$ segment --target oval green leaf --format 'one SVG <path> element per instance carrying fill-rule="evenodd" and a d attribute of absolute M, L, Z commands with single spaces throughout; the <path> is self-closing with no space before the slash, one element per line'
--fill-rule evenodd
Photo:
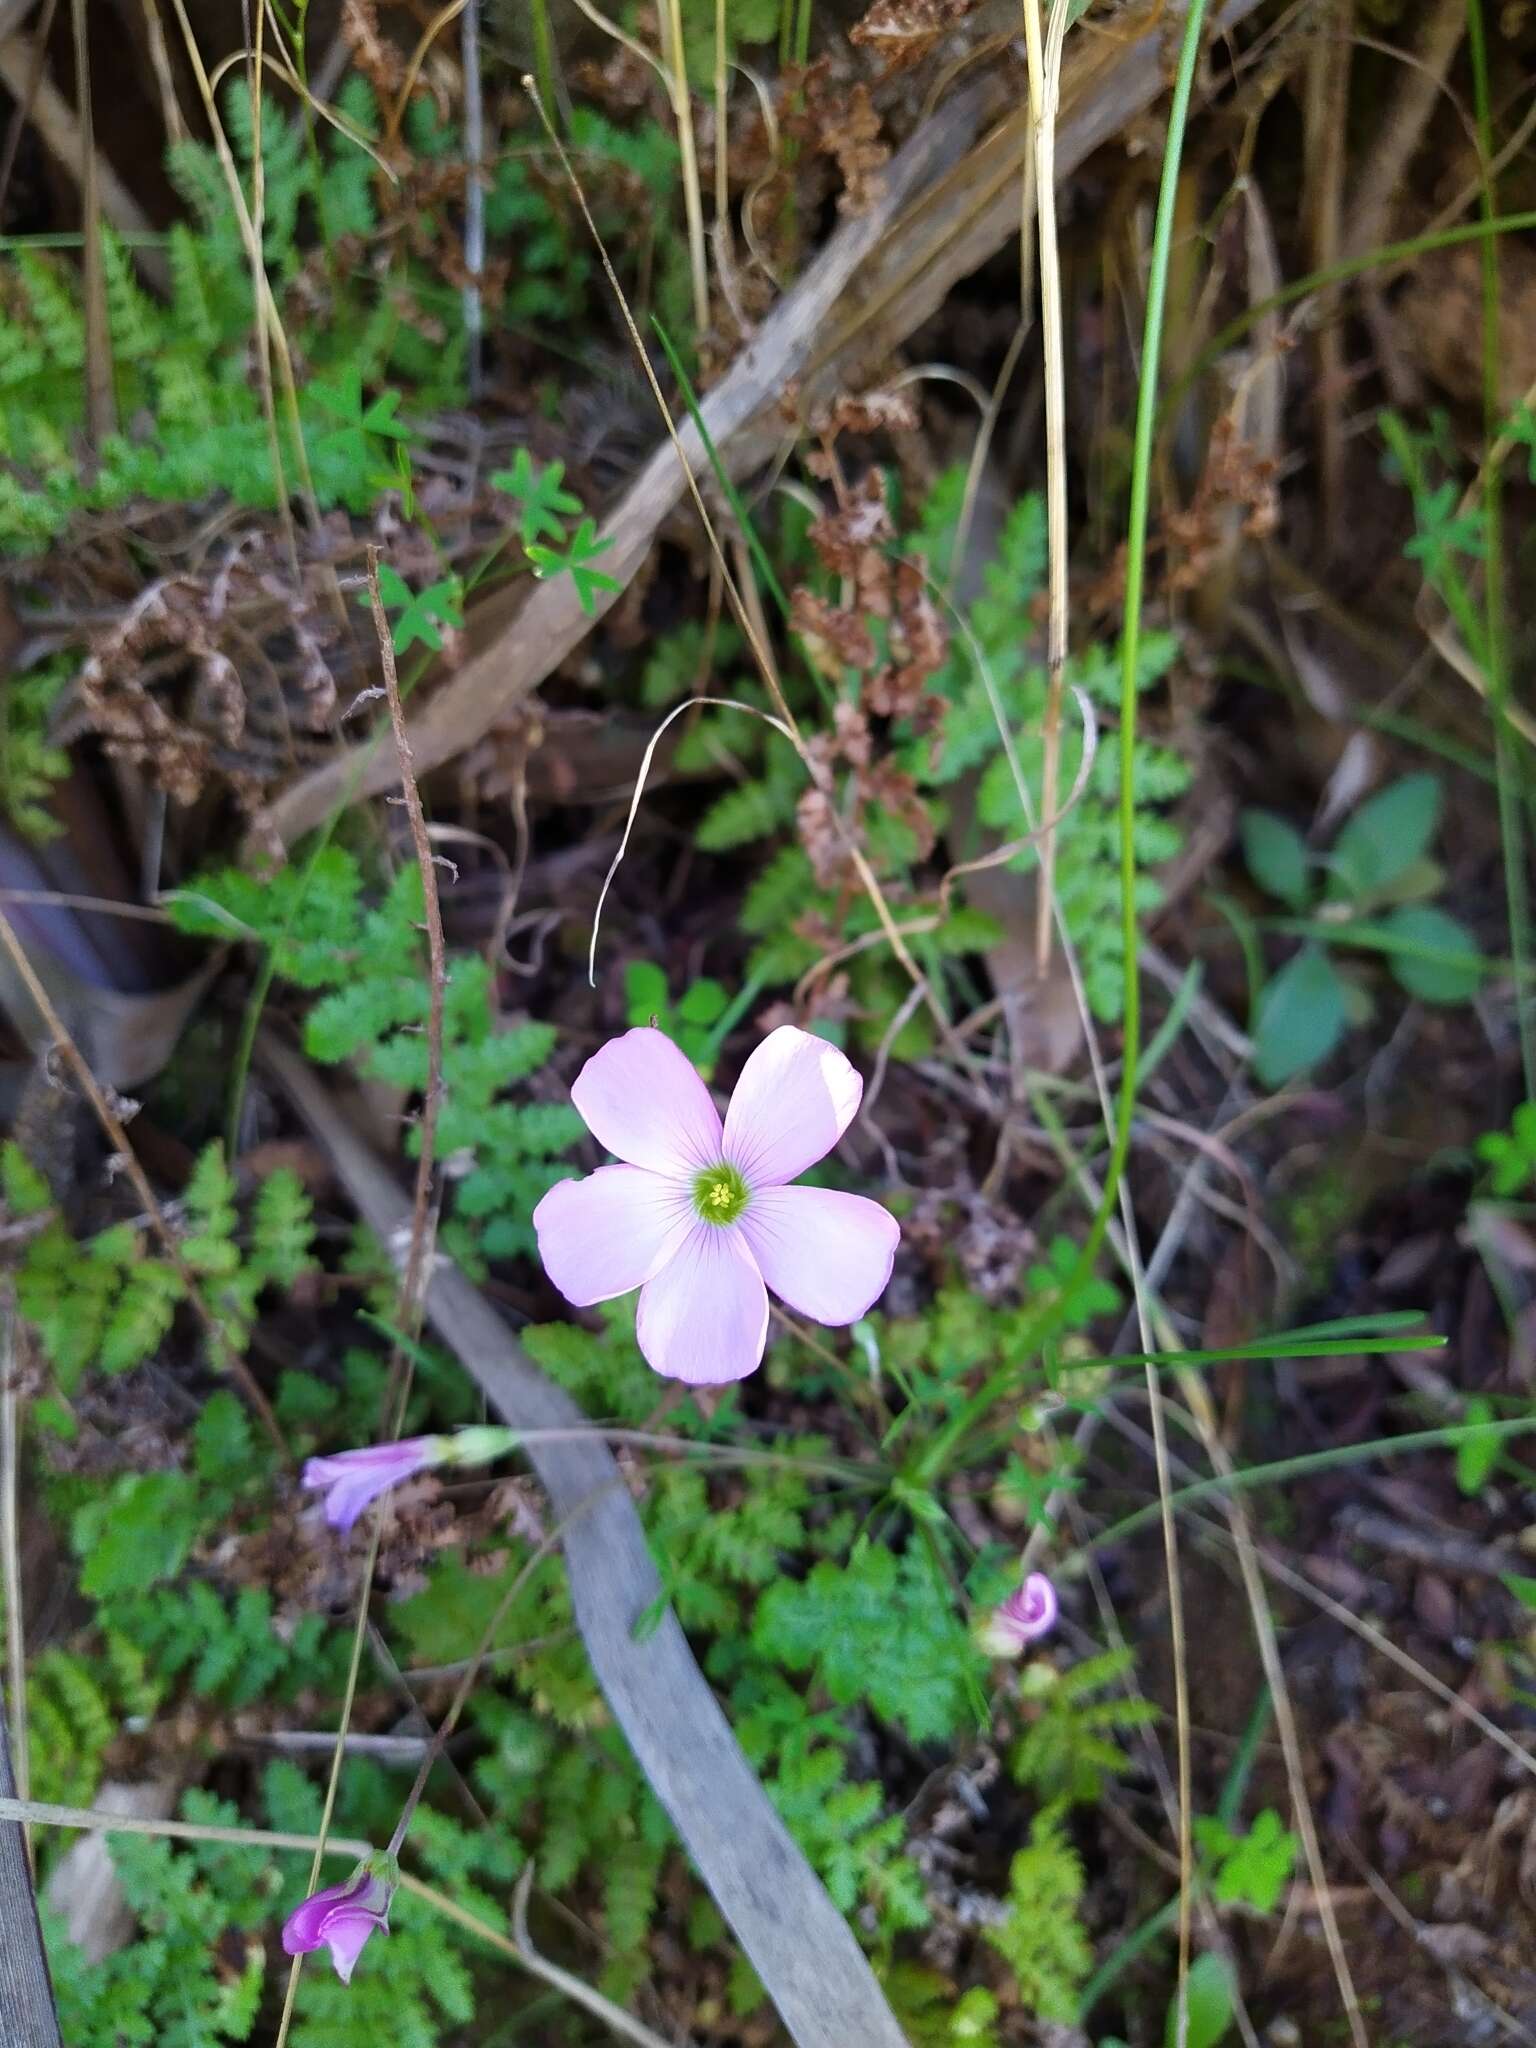
<path fill-rule="evenodd" d="M 1419 999 L 1436 1004 L 1453 1004 L 1467 1001 L 1478 991 L 1486 966 L 1476 939 L 1460 921 L 1432 905 L 1416 904 L 1396 907 L 1383 922 L 1383 928 L 1405 947 L 1391 956 L 1392 972 L 1402 987 Z"/>
<path fill-rule="evenodd" d="M 1258 1002 L 1254 1028 L 1254 1065 L 1257 1076 L 1266 1086 L 1278 1086 L 1324 1059 L 1342 1037 L 1346 1020 L 1344 990 L 1327 953 L 1314 944 L 1304 947 L 1265 985 Z"/>
<path fill-rule="evenodd" d="M 1272 812 L 1259 809 L 1244 810 L 1240 822 L 1241 845 L 1249 872 L 1260 888 L 1298 912 L 1305 907 L 1309 894 L 1308 868 L 1309 860 L 1304 840 L 1295 829 Z"/>
<path fill-rule="evenodd" d="M 1187 1981 L 1187 2013 L 1186 2048 L 1214 2048 L 1225 2036 L 1233 2022 L 1234 1986 L 1230 1965 L 1220 1956 L 1207 1952 L 1196 1958 L 1191 1966 Z M 1177 2038 L 1177 1996 L 1169 2006 L 1165 2034 L 1166 2048 L 1173 2048 Z"/>
<path fill-rule="evenodd" d="M 1440 819 L 1441 787 L 1436 776 L 1421 772 L 1401 779 L 1374 795 L 1355 812 L 1339 834 L 1333 852 L 1338 890 L 1357 902 L 1369 901 L 1425 856 Z"/>

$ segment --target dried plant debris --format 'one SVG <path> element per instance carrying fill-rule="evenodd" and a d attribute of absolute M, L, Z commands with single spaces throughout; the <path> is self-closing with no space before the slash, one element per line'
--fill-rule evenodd
<path fill-rule="evenodd" d="M 112 627 L 94 637 L 65 708 L 60 738 L 97 735 L 112 757 L 132 767 L 177 803 L 189 807 L 212 788 L 225 787 L 247 815 L 255 815 L 266 793 L 303 760 L 316 757 L 335 717 L 337 694 L 331 663 L 339 642 L 338 624 L 307 596 L 296 607 L 292 587 L 237 549 L 210 582 L 184 576 L 159 579 L 147 587 Z"/>
<path fill-rule="evenodd" d="M 877 0 L 849 30 L 849 41 L 872 52 L 881 62 L 883 77 L 901 72 L 919 63 L 950 30 L 970 14 L 975 0 Z"/>

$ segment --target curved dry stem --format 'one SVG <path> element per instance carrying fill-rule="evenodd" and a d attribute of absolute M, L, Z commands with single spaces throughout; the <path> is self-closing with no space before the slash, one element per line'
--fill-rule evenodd
<path fill-rule="evenodd" d="M 404 79 L 385 126 L 385 141 L 391 145 L 397 142 L 405 113 L 427 55 L 438 36 L 458 18 L 467 4 L 467 0 L 450 0 L 429 22 L 423 30 L 408 62 Z"/>
<path fill-rule="evenodd" d="M 369 138 L 334 106 L 316 96 L 306 84 L 281 47 L 275 50 L 233 51 L 211 69 L 209 76 L 210 85 L 216 91 L 229 71 L 243 62 L 255 61 L 262 70 L 270 70 L 320 119 L 369 157 L 376 169 L 392 183 L 398 185 L 399 175 Z M 270 19 L 272 0 L 267 0 L 267 12 Z"/>
<path fill-rule="evenodd" d="M 709 695 L 692 696 L 673 708 L 660 723 L 647 745 L 637 775 L 621 840 L 604 878 L 593 914 L 588 957 L 589 986 L 596 987 L 595 964 L 601 917 L 611 886 L 627 850 L 657 746 L 668 728 L 675 720 L 702 705 L 733 709 L 760 719 L 799 747 L 796 734 L 779 718 L 743 701 Z"/>
<path fill-rule="evenodd" d="M 527 1969 L 601 2019 L 619 2037 L 638 2044 L 638 2048 L 675 2048 L 575 1976 L 544 1958 L 534 1946 L 527 1930 L 527 1903 L 536 1868 L 530 1859 L 517 1882 L 513 1899 L 512 1924 L 515 1952 Z M 685 2036 L 675 2037 L 676 2048 L 691 2048 Z"/>

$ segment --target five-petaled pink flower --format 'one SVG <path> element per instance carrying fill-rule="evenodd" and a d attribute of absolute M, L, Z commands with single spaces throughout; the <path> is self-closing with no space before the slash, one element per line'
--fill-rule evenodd
<path fill-rule="evenodd" d="M 301 1481 L 306 1488 L 325 1490 L 324 1515 L 330 1526 L 348 1531 L 375 1498 L 419 1472 L 443 1461 L 446 1440 L 439 1436 L 424 1436 L 307 1459 Z"/>
<path fill-rule="evenodd" d="M 1053 1628 L 1058 1617 L 1058 1598 L 1053 1584 L 1044 1573 L 1029 1574 L 1017 1591 L 1004 1600 L 985 1621 L 980 1632 L 983 1647 L 995 1657 L 1014 1657 Z"/>
<path fill-rule="evenodd" d="M 388 1932 L 388 1910 L 396 1886 L 393 1860 L 386 1856 L 375 1856 L 360 1864 L 346 1883 L 330 1886 L 306 1898 L 288 1917 L 281 1932 L 284 1951 L 293 1957 L 328 1946 L 337 1975 L 344 1984 L 349 1982 L 358 1957 L 373 1932 Z"/>
<path fill-rule="evenodd" d="M 636 1331 L 641 1352 L 658 1373 L 699 1385 L 742 1379 L 760 1364 L 766 1340 L 769 1288 L 795 1311 L 829 1326 L 853 1323 L 869 1309 L 889 1280 L 900 1231 L 880 1204 L 857 1195 L 789 1184 L 833 1148 L 858 1109 L 863 1080 L 841 1052 L 815 1036 L 786 1025 L 773 1031 L 749 1055 L 722 1123 L 703 1081 L 673 1041 L 655 1028 L 636 1028 L 603 1046 L 585 1065 L 571 1089 L 575 1106 L 599 1142 L 625 1162 L 552 1187 L 533 1213 L 541 1257 L 554 1285 L 577 1307 L 640 1290 Z"/>

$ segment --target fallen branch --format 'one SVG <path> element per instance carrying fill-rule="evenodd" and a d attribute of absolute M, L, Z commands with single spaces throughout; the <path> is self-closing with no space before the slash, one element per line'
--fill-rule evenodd
<path fill-rule="evenodd" d="M 1019 180 L 1028 147 L 1028 114 L 1016 108 L 1017 83 L 1003 66 L 944 103 L 885 168 L 883 197 L 870 212 L 846 222 L 771 314 L 701 410 L 726 470 L 737 478 L 760 466 L 784 441 L 778 403 L 791 379 L 797 381 L 802 409 L 874 372 L 944 300 L 952 285 L 986 261 L 1019 231 Z M 478 649 L 410 726 L 409 739 L 419 775 L 466 750 L 527 697 L 593 627 L 566 576 L 538 586 L 509 620 L 491 627 Z M 1163 32 L 1155 26 L 1134 42 L 1089 32 L 1074 39 L 1063 74 L 1055 166 L 1060 180 L 1153 103 L 1164 84 Z M 389 787 L 392 759 L 380 733 L 305 774 L 273 804 L 262 825 L 289 846 L 341 806 Z M 596 617 L 615 603 L 649 552 L 656 530 L 684 494 L 686 482 L 669 440 L 650 459 L 604 526 L 604 569 L 620 587 L 598 599 Z M 1260 0 L 1229 0 L 1214 29 L 1231 30 L 1256 8 Z M 699 469 L 703 450 L 691 420 L 680 430 L 689 465 Z"/>
<path fill-rule="evenodd" d="M 572 579 L 562 575 L 537 587 L 502 634 L 473 656 L 409 727 L 409 743 L 419 776 L 473 744 L 554 669 L 620 595 L 647 556 L 657 529 L 685 492 L 686 478 L 669 438 L 655 451 L 604 526 L 603 570 L 619 587 L 598 597 L 593 615 L 583 610 Z M 706 428 L 717 450 L 728 447 L 746 424 L 774 408 L 810 358 L 824 325 L 853 275 L 878 245 L 908 198 L 960 156 L 982 119 L 983 96 L 979 89 L 960 95 L 919 131 L 886 169 L 883 195 L 870 211 L 846 222 L 767 319 L 701 409 Z M 273 804 L 266 823 L 286 845 L 320 823 L 336 806 L 384 791 L 394 779 L 394 759 L 379 733 L 308 774 Z M 703 442 L 692 419 L 679 430 L 687 462 L 696 475 L 707 475 Z"/>

